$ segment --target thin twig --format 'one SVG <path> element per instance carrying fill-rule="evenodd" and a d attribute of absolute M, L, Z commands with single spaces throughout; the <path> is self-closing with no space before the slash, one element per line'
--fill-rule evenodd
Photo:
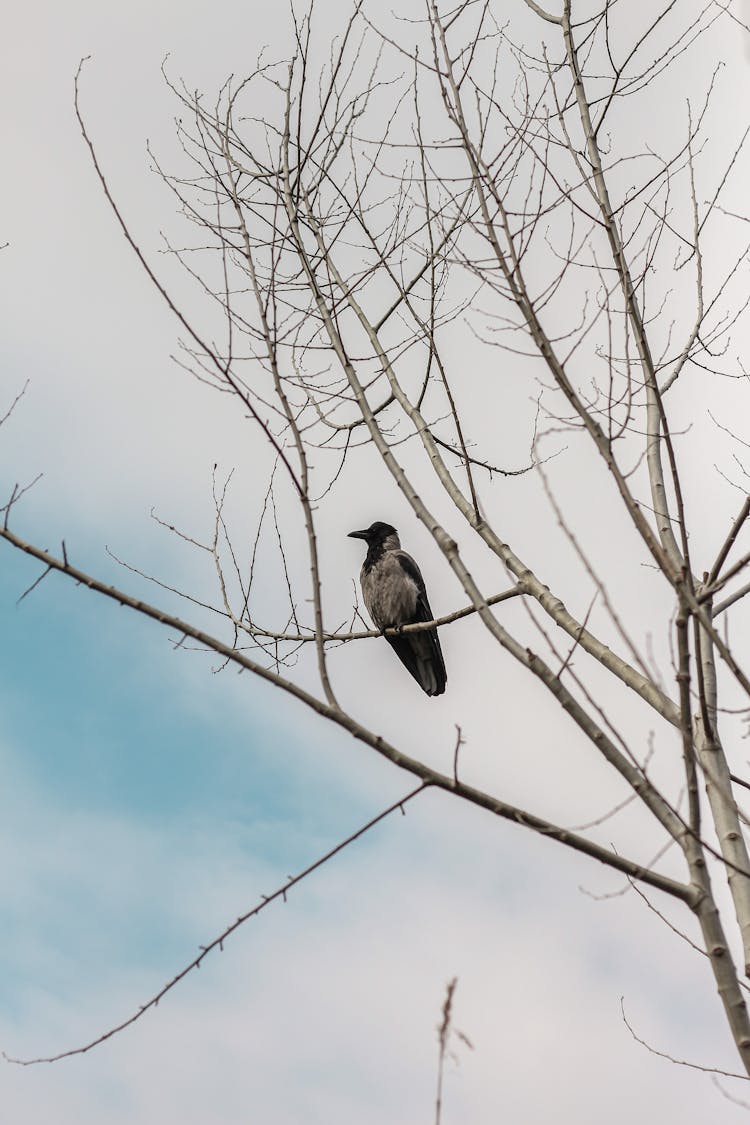
<path fill-rule="evenodd" d="M 165 995 L 169 992 L 192 971 L 199 968 L 205 958 L 214 950 L 223 951 L 225 941 L 246 922 L 255 917 L 273 902 L 280 899 L 285 902 L 289 891 L 375 826 L 397 810 L 403 811 L 405 805 L 427 789 L 429 784 L 422 784 L 382 811 L 295 876 L 289 877 L 285 883 L 267 896 L 261 896 L 261 901 L 240 916 L 207 944 L 200 946 L 200 954 L 183 968 L 161 989 L 128 1018 L 82 1046 L 66 1050 L 50 1056 L 25 1059 L 12 1057 L 3 1052 L 3 1056 L 8 1062 L 23 1066 L 55 1062 L 65 1058 L 86 1053 L 135 1023 L 150 1009 L 156 1008 Z"/>

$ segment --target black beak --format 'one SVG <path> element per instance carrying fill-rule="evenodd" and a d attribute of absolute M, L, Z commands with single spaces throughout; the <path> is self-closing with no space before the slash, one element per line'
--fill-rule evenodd
<path fill-rule="evenodd" d="M 367 541 L 369 534 L 369 530 L 359 530 L 348 533 L 348 537 L 354 538 L 358 538 Z"/>

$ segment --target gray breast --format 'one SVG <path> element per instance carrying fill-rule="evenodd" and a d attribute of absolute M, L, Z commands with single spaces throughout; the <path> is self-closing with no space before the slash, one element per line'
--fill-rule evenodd
<path fill-rule="evenodd" d="M 363 566 L 361 574 L 361 584 L 365 605 L 376 627 L 382 629 L 391 626 L 408 623 L 414 619 L 417 604 L 418 590 L 416 582 L 405 572 L 398 559 L 393 553 L 387 552 L 368 570 Z"/>

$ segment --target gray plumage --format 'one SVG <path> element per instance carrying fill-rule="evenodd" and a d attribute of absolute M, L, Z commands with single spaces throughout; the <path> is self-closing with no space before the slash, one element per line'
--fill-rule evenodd
<path fill-rule="evenodd" d="M 428 622 L 434 619 L 427 597 L 424 580 L 415 561 L 401 547 L 397 532 L 391 525 L 376 521 L 366 530 L 349 533 L 350 537 L 363 539 L 369 547 L 360 575 L 364 603 L 376 627 L 381 630 L 418 622 Z M 433 629 L 385 638 L 409 672 L 429 696 L 442 694 L 445 690 L 447 677 L 437 631 Z"/>

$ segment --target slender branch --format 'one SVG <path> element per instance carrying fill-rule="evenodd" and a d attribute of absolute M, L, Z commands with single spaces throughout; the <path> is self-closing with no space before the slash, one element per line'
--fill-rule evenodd
<path fill-rule="evenodd" d="M 290 876 L 285 883 L 267 896 L 261 896 L 261 901 L 241 915 L 208 943 L 200 946 L 200 953 L 171 978 L 156 994 L 138 1008 L 134 1014 L 82 1046 L 71 1048 L 50 1056 L 25 1059 L 12 1057 L 3 1052 L 3 1057 L 8 1062 L 23 1066 L 54 1062 L 77 1055 L 84 1054 L 110 1039 L 135 1023 L 151 1009 L 155 1009 L 163 998 L 192 971 L 198 969 L 206 957 L 215 950 L 223 951 L 225 942 L 246 922 L 256 917 L 267 907 L 279 899 L 286 903 L 289 891 L 397 810 L 404 812 L 404 806 L 428 788 L 428 784 L 422 784 L 379 813 L 295 876 Z"/>
<path fill-rule="evenodd" d="M 524 0 L 527 6 L 544 21 L 555 24 L 562 24 L 562 17 L 551 14 L 545 10 L 534 0 Z"/>
<path fill-rule="evenodd" d="M 708 1073 L 721 1075 L 746 1081 L 750 1079 L 747 1075 L 727 1071 L 723 1069 L 695 1063 L 679 1058 L 655 1048 L 636 1033 L 628 1019 L 625 1010 L 623 997 L 621 997 L 621 1014 L 624 1022 L 634 1040 L 644 1047 L 651 1053 L 678 1065 Z"/>

